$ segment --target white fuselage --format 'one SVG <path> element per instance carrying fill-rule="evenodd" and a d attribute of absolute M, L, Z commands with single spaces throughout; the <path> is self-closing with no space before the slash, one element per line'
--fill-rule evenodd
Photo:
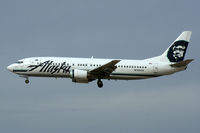
<path fill-rule="evenodd" d="M 90 71 L 103 65 L 113 60 L 114 59 L 109 59 L 87 58 L 78 58 L 58 57 L 34 57 L 30 58 L 26 58 L 18 61 L 18 62 L 8 66 L 8 69 L 13 72 L 22 76 L 29 76 L 50 77 L 71 77 L 70 72 L 75 69 L 79 70 Z M 171 74 L 175 72 L 180 71 L 185 69 L 185 67 L 178 68 L 174 68 L 169 65 L 172 63 L 160 62 L 152 59 L 140 60 L 124 60 L 120 59 L 119 58 L 120 62 L 116 64 L 116 69 L 111 73 L 109 77 L 103 78 L 106 79 L 115 79 L 126 80 L 143 79 L 161 76 Z M 95 77 L 93 78 L 97 78 L 99 77 Z"/>
<path fill-rule="evenodd" d="M 35 57 L 22 59 L 15 63 L 8 66 L 7 69 L 10 71 L 20 75 L 22 77 L 26 77 L 25 83 L 29 83 L 28 77 L 32 76 L 47 77 L 67 77 L 72 79 L 72 82 L 87 83 L 97 79 L 97 84 L 99 88 L 103 87 L 103 83 L 100 79 L 130 80 L 139 79 L 143 79 L 167 75 L 180 71 L 185 70 L 187 66 L 193 59 L 184 60 L 185 53 L 191 36 L 192 31 L 184 31 L 167 49 L 162 55 L 150 58 L 144 60 L 110 59 L 86 58 L 79 58 L 57 57 Z"/>

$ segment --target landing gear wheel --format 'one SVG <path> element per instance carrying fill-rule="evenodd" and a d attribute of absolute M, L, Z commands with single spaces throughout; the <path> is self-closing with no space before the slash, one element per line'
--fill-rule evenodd
<path fill-rule="evenodd" d="M 26 78 L 25 83 L 28 84 L 29 82 L 28 78 L 27 80 Z"/>
<path fill-rule="evenodd" d="M 103 82 L 99 79 L 98 78 L 97 84 L 99 88 L 102 88 L 103 86 Z"/>

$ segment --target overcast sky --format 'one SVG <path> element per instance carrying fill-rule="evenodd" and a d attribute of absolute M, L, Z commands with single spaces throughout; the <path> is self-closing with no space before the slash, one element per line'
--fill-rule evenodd
<path fill-rule="evenodd" d="M 199 0 L 88 0 L 1 0 L 0 3 L 0 68 L 0 132 L 3 133 L 101 133 L 169 133 L 195 133 L 200 132 L 200 82 L 199 73 L 200 64 L 199 62 L 200 56 L 199 52 L 200 48 L 199 39 L 200 31 Z M 25 57 L 40 56 L 62 56 L 108 58 L 137 59 L 143 59 L 159 55 L 166 50 L 166 49 L 178 36 L 183 30 L 189 30 L 193 31 L 190 43 L 186 54 L 186 58 L 195 58 L 194 62 L 191 63 L 186 71 L 180 72 L 173 75 L 144 80 L 122 81 L 110 81 L 104 80 L 104 85 L 103 89 L 98 89 L 96 81 L 88 84 L 78 84 L 72 83 L 70 79 L 38 78 L 30 78 L 30 84 L 26 85 L 23 78 L 7 71 L 6 67 L 17 60 Z"/>

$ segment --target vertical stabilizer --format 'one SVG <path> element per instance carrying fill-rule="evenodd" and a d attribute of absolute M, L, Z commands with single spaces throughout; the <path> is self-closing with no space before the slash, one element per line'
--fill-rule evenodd
<path fill-rule="evenodd" d="M 184 31 L 169 47 L 159 58 L 161 61 L 172 62 L 179 62 L 184 60 L 185 55 L 189 42 L 192 32 L 190 31 Z"/>

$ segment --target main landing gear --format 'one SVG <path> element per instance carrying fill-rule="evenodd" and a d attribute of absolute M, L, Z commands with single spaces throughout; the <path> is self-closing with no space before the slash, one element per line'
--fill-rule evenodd
<path fill-rule="evenodd" d="M 103 86 L 103 81 L 102 83 L 101 79 L 98 79 L 97 84 L 99 88 L 102 88 Z"/>

